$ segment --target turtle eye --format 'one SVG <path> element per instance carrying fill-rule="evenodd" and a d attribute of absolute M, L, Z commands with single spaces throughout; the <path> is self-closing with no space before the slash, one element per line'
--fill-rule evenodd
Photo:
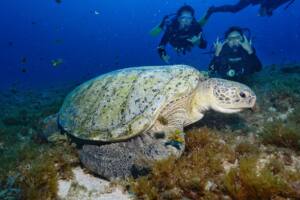
<path fill-rule="evenodd" d="M 245 94 L 247 93 L 241 92 L 239 93 L 240 97 L 245 98 L 246 98 L 247 95 Z"/>

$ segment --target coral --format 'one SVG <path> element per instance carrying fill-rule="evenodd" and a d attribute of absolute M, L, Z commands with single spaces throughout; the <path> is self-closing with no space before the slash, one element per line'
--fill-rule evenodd
<path fill-rule="evenodd" d="M 53 92 L 41 93 L 33 93 L 29 91 L 25 91 L 17 94 L 1 94 L 0 100 L 1 102 L 0 107 L 2 111 L 0 118 L 0 199 L 55 199 L 57 190 L 57 179 L 68 179 L 72 177 L 72 173 L 71 168 L 79 164 L 78 157 L 75 149 L 67 143 L 62 143 L 56 146 L 43 143 L 42 144 L 38 134 L 42 128 L 38 122 L 49 114 L 53 114 L 57 112 L 65 95 L 55 94 L 53 97 Z"/>
<path fill-rule="evenodd" d="M 22 199 L 55 199 L 56 197 L 58 186 L 57 187 L 58 176 L 54 164 L 49 160 L 42 160 L 38 159 L 26 165 L 18 168 L 22 175 L 21 179 L 19 181 L 18 185 L 22 191 Z"/>
<path fill-rule="evenodd" d="M 132 192 L 136 195 L 137 199 L 181 199 L 185 198 L 192 199 L 236 199 L 240 200 L 247 199 L 268 199 L 272 198 L 276 199 L 299 198 L 300 196 L 297 192 L 300 186 L 300 175 L 299 170 L 292 170 L 285 168 L 284 162 L 280 156 L 275 156 L 268 157 L 266 153 L 261 150 L 259 144 L 248 141 L 244 137 L 222 136 L 217 131 L 205 128 L 194 129 L 187 133 L 186 140 L 186 150 L 183 156 L 179 159 L 171 158 L 155 163 L 151 172 L 148 176 L 139 178 L 130 182 Z M 230 167 L 225 171 L 224 162 L 229 163 Z"/>
<path fill-rule="evenodd" d="M 245 141 L 240 142 L 235 148 L 235 152 L 239 155 L 237 156 L 249 155 L 258 154 L 259 152 L 259 150 L 258 145 L 250 143 L 251 142 Z"/>
<path fill-rule="evenodd" d="M 22 175 L 20 179 L 17 183 L 22 191 L 22 198 L 27 199 L 52 199 L 56 198 L 58 178 L 68 179 L 72 177 L 72 173 L 71 169 L 74 165 L 78 164 L 77 156 L 74 151 L 73 148 L 65 144 L 61 146 L 57 146 L 45 145 L 41 147 L 35 146 L 35 148 L 33 143 L 32 146 L 25 146 L 20 155 L 21 163 L 18 168 L 18 172 Z M 31 148 L 33 147 L 37 150 L 32 151 Z"/>
<path fill-rule="evenodd" d="M 241 159 L 239 167 L 231 169 L 224 179 L 224 185 L 226 190 L 230 195 L 233 199 L 237 199 L 241 200 L 245 199 L 268 199 L 278 197 L 286 198 L 288 197 L 292 198 L 295 197 L 295 191 L 289 186 L 287 182 L 288 178 L 284 175 L 278 174 L 282 168 L 279 167 L 276 175 L 268 168 L 271 166 L 266 166 L 259 170 L 258 171 L 257 165 L 258 157 L 247 157 Z M 295 174 L 293 172 L 293 177 Z"/>
<path fill-rule="evenodd" d="M 300 101 L 300 88 L 299 86 L 300 82 L 300 78 L 299 74 L 284 74 L 277 70 L 273 70 L 269 67 L 265 67 L 263 71 L 256 75 L 254 82 L 253 88 L 256 93 L 258 97 L 258 104 L 262 106 L 260 107 L 266 110 L 263 111 L 266 112 L 269 107 L 273 107 L 277 110 L 281 112 L 285 112 L 291 107 L 295 107 Z"/>
<path fill-rule="evenodd" d="M 278 159 L 272 158 L 271 161 L 270 159 L 268 164 L 267 162 L 266 168 L 267 168 L 275 175 L 276 175 L 284 171 L 284 164 L 280 161 Z"/>
<path fill-rule="evenodd" d="M 0 158 L 1 162 L 0 171 L 0 178 L 1 182 L 10 177 L 14 177 L 18 174 L 13 187 L 20 189 L 19 195 L 21 199 L 51 199 L 55 198 L 57 190 L 57 178 L 68 179 L 72 177 L 72 173 L 71 168 L 79 163 L 78 157 L 74 148 L 67 144 L 60 144 L 60 146 L 55 146 L 43 144 L 43 145 L 32 142 L 34 141 L 28 140 L 30 141 L 21 143 L 17 141 L 17 143 L 9 148 L 4 149 Z M 6 192 L 6 196 L 10 194 Z"/>
<path fill-rule="evenodd" d="M 265 144 L 269 144 L 274 145 L 280 147 L 290 148 L 295 150 L 298 151 L 300 150 L 300 136 L 299 127 L 294 124 L 291 123 L 285 124 L 279 121 L 277 121 L 266 124 L 263 130 L 260 134 L 263 143 Z"/>

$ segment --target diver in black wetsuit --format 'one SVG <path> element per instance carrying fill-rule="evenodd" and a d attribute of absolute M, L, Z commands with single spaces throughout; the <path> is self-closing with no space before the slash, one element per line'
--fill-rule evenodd
<path fill-rule="evenodd" d="M 260 61 L 256 55 L 255 50 L 252 46 L 252 42 L 248 40 L 244 34 L 242 29 L 238 27 L 230 27 L 225 33 L 225 42 L 220 42 L 218 38 L 214 45 L 215 47 L 215 54 L 209 66 L 209 75 L 213 77 L 217 77 L 239 81 L 243 81 L 247 76 L 262 69 L 262 65 Z"/>
<path fill-rule="evenodd" d="M 166 52 L 165 47 L 169 42 L 171 46 L 173 46 L 177 53 L 181 53 L 184 54 L 188 51 L 190 51 L 192 47 L 197 46 L 200 48 L 206 48 L 207 44 L 203 37 L 201 25 L 197 22 L 194 16 L 194 9 L 190 6 L 184 5 L 177 11 L 176 15 L 172 20 L 166 27 L 166 30 L 161 40 L 157 49 L 160 57 L 164 62 L 169 63 L 169 57 Z M 164 22 L 161 24 L 165 25 Z"/>
<path fill-rule="evenodd" d="M 281 6 L 282 5 L 288 2 L 290 2 L 286 7 L 286 8 L 294 2 L 296 0 L 238 0 L 240 1 L 236 4 L 232 5 L 225 5 L 217 7 L 213 6 L 210 7 L 206 13 L 205 17 L 204 17 L 206 21 L 213 13 L 222 12 L 230 12 L 235 13 L 251 5 L 260 5 L 259 16 L 272 16 L 274 10 Z"/>

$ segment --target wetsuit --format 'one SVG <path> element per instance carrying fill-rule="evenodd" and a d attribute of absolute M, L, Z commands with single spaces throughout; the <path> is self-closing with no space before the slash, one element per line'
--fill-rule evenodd
<path fill-rule="evenodd" d="M 214 56 L 209 66 L 209 74 L 213 77 L 217 77 L 229 79 L 234 80 L 240 80 L 244 78 L 244 77 L 253 73 L 261 70 L 262 69 L 262 65 L 256 54 L 254 48 L 252 54 L 248 54 L 248 52 L 241 47 L 240 47 L 235 51 L 226 44 L 225 44 L 222 49 L 219 56 Z M 236 74 L 232 77 L 228 75 L 228 70 L 234 70 Z"/>
<path fill-rule="evenodd" d="M 260 4 L 262 8 L 265 8 L 268 12 L 269 10 L 268 15 L 272 15 L 272 11 L 277 8 L 283 4 L 292 1 L 290 0 L 240 0 L 237 4 L 233 5 L 225 5 L 217 7 L 212 6 L 212 7 L 209 8 L 205 17 L 207 20 L 213 13 L 220 12 L 230 12 L 235 13 L 249 6 L 250 5 L 256 5 Z"/>
<path fill-rule="evenodd" d="M 171 23 L 171 24 L 167 26 L 166 30 L 159 44 L 158 51 L 160 57 L 167 54 L 166 53 L 165 46 L 169 43 L 178 52 L 176 53 L 181 53 L 185 54 L 186 52 L 191 50 L 191 49 L 194 45 L 189 41 L 186 39 L 190 39 L 194 36 L 199 36 L 199 35 L 202 31 L 202 29 L 200 25 L 195 19 L 193 20 L 191 25 L 187 28 L 179 29 L 179 22 L 178 24 L 176 17 Z M 206 48 L 207 44 L 202 35 L 201 38 L 199 45 L 199 48 Z"/>

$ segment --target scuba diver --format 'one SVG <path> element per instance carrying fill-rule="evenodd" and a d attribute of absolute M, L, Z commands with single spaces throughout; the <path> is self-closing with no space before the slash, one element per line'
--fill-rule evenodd
<path fill-rule="evenodd" d="M 239 0 L 239 2 L 233 5 L 229 5 L 217 6 L 219 7 L 212 6 L 207 10 L 206 14 L 202 20 L 203 22 L 201 23 L 205 23 L 205 20 L 209 20 L 208 19 L 213 13 L 222 12 L 230 12 L 235 13 L 251 5 L 260 5 L 259 16 L 272 16 L 274 10 L 286 3 L 288 3 L 285 8 L 286 9 L 296 0 Z"/>
<path fill-rule="evenodd" d="M 248 40 L 244 33 L 244 29 L 237 27 L 230 27 L 225 33 L 225 39 L 222 43 L 218 37 L 214 45 L 215 49 L 215 53 L 213 58 L 209 66 L 208 70 L 210 76 L 214 77 L 218 77 L 227 79 L 239 81 L 243 81 L 247 76 L 262 69 L 262 65 L 260 61 L 256 55 L 255 50 L 252 46 L 251 40 Z"/>
<path fill-rule="evenodd" d="M 197 46 L 202 49 L 206 48 L 207 44 L 203 37 L 202 32 L 202 28 L 200 24 L 196 20 L 194 16 L 195 12 L 193 8 L 189 5 L 185 5 L 178 9 L 177 14 L 173 14 L 165 16 L 160 24 L 152 30 L 150 34 L 154 36 L 158 35 L 165 27 L 165 31 L 157 49 L 158 53 L 160 57 L 165 63 L 169 63 L 170 58 L 167 53 L 165 48 L 168 43 L 173 47 L 178 54 L 182 53 L 183 55 L 187 52 L 191 51 L 192 47 Z M 175 15 L 170 21 L 168 21 L 169 17 Z"/>

